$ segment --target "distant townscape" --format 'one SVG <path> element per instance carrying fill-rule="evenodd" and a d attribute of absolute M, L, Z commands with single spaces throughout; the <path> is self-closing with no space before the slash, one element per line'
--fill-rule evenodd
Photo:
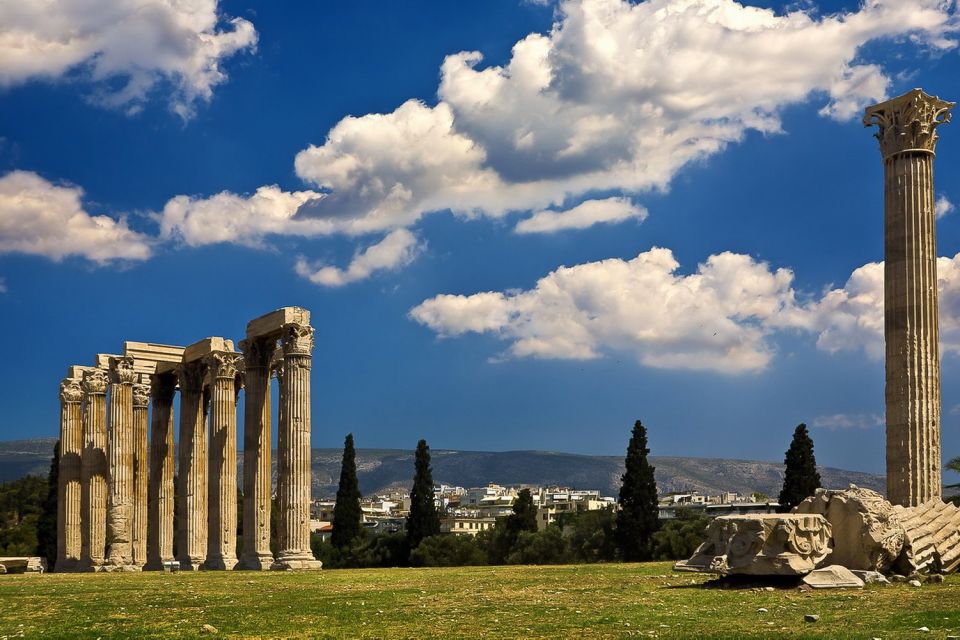
<path fill-rule="evenodd" d="M 434 487 L 434 501 L 441 518 L 441 533 L 472 536 L 495 528 L 497 521 L 511 515 L 520 492 L 525 489 L 530 492 L 536 511 L 537 530 L 543 531 L 550 525 L 563 524 L 564 518 L 584 512 L 616 508 L 617 498 L 601 494 L 601 490 L 551 486 L 547 487 L 527 484 L 503 485 L 491 483 L 484 486 L 466 488 L 458 486 L 440 485 Z M 659 498 L 659 519 L 664 520 L 674 519 L 680 510 L 709 517 L 757 513 L 775 513 L 779 506 L 776 501 L 759 492 L 746 496 L 734 492 L 706 495 L 695 493 L 669 493 Z M 365 531 L 372 534 L 403 532 L 410 511 L 411 499 L 408 491 L 397 491 L 361 499 L 362 521 Z M 328 541 L 332 533 L 336 499 L 313 500 L 311 507 L 311 532 Z"/>

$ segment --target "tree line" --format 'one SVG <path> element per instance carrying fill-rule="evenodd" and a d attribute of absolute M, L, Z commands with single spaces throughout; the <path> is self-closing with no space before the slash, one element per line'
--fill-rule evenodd
<path fill-rule="evenodd" d="M 313 534 L 311 544 L 314 554 L 329 568 L 405 566 L 458 566 L 492 564 L 546 564 L 557 563 L 665 560 L 689 557 L 702 541 L 709 517 L 679 508 L 674 519 L 660 521 L 654 468 L 650 463 L 646 428 L 638 419 L 631 432 L 618 499 L 619 507 L 559 514 L 557 521 L 542 529 L 537 526 L 537 508 L 528 489 L 520 490 L 509 515 L 497 519 L 495 527 L 472 536 L 441 533 L 441 517 L 434 498 L 430 450 L 424 439 L 416 447 L 411 503 L 404 533 L 370 535 L 364 527 L 353 434 L 346 435 L 334 514 L 332 536 L 328 542 Z M 57 482 L 60 446 L 57 442 L 48 477 L 31 476 L 0 484 L 0 556 L 42 555 L 52 569 L 56 553 Z M 804 423 L 797 427 L 786 455 L 784 484 L 778 500 L 786 512 L 820 487 L 811 438 Z M 238 527 L 242 526 L 242 494 L 238 492 Z M 960 470 L 960 458 L 947 463 Z"/>

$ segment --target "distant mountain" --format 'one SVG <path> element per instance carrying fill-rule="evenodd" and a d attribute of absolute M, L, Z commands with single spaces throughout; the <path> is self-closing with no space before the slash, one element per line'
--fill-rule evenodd
<path fill-rule="evenodd" d="M 595 456 L 537 451 L 480 452 L 467 451 L 432 450 L 434 482 L 464 487 L 481 486 L 488 483 L 554 485 L 600 490 L 604 495 L 617 496 L 624 458 L 611 456 Z M 756 490 L 776 498 L 782 485 L 783 466 L 777 463 L 728 459 L 676 457 L 652 457 L 659 490 L 663 492 L 698 491 L 707 495 L 730 491 L 746 495 Z M 413 451 L 386 449 L 358 449 L 357 466 L 361 491 L 366 495 L 410 488 L 413 474 Z M 0 481 L 15 479 L 28 474 L 47 474 L 55 438 L 0 442 Z M 341 449 L 312 449 L 313 497 L 332 497 L 336 493 L 341 455 Z M 885 478 L 881 475 L 821 467 L 820 472 L 825 485 L 834 488 L 845 488 L 850 484 L 885 492 Z"/>

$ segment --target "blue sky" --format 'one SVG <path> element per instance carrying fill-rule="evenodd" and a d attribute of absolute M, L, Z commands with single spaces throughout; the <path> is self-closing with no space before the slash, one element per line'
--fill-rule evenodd
<path fill-rule="evenodd" d="M 654 454 L 780 459 L 797 422 L 811 423 L 820 464 L 880 472 L 884 468 L 882 326 L 882 167 L 876 142 L 859 121 L 863 106 L 919 86 L 946 99 L 960 99 L 959 15 L 953 2 L 761 3 L 703 0 L 441 3 L 259 3 L 198 0 L 190 4 L 107 2 L 60 1 L 55 15 L 24 4 L 0 10 L 0 325 L 5 356 L 0 367 L 0 438 L 55 435 L 58 421 L 57 386 L 67 367 L 131 340 L 184 344 L 213 334 L 240 339 L 247 319 L 283 305 L 311 308 L 317 332 L 313 379 L 314 445 L 337 447 L 351 430 L 361 447 L 411 447 L 422 436 L 434 447 L 484 450 L 539 449 L 621 455 L 634 419 L 647 423 Z M 943 441 L 945 457 L 960 455 L 960 357 L 960 211 L 960 124 L 943 126 L 936 164 L 943 345 Z"/>

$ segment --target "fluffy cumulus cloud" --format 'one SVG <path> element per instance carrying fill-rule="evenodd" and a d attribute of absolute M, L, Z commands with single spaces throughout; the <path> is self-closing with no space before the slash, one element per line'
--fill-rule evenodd
<path fill-rule="evenodd" d="M 440 295 L 425 301 L 410 311 L 411 318 L 444 336 L 455 336 L 469 332 L 492 333 L 509 342 L 507 356 L 572 359 L 592 359 L 612 351 L 632 352 L 645 366 L 710 370 L 732 373 L 759 370 L 767 365 L 775 350 L 768 340 L 773 324 L 782 323 L 796 311 L 790 270 L 773 268 L 748 256 L 730 253 L 710 256 L 692 275 L 678 274 L 679 265 L 670 250 L 656 247 L 630 260 L 611 259 L 558 269 L 538 281 L 531 290 L 511 292 L 486 292 L 473 295 Z"/>
<path fill-rule="evenodd" d="M 532 34 L 515 44 L 510 60 L 502 66 L 483 66 L 480 53 L 465 52 L 449 56 L 443 63 L 436 106 L 410 100 L 391 113 L 345 118 L 330 131 L 324 143 L 308 147 L 296 157 L 297 175 L 329 192 L 331 196 L 302 208 L 301 215 L 335 220 L 347 231 L 359 233 L 410 225 L 427 212 L 449 209 L 460 214 L 500 216 L 515 210 L 545 209 L 592 190 L 619 190 L 632 193 L 667 187 L 679 168 L 716 153 L 749 131 L 780 132 L 780 109 L 815 97 L 825 102 L 821 114 L 842 120 L 855 116 L 866 103 L 884 98 L 890 81 L 881 67 L 858 60 L 862 45 L 881 39 L 908 37 L 923 48 L 951 49 L 956 25 L 955 5 L 949 0 L 869 0 L 857 11 L 820 17 L 805 8 L 782 13 L 725 0 L 651 0 L 636 4 L 623 0 L 569 0 L 558 5 L 558 19 L 549 34 Z"/>
<path fill-rule="evenodd" d="M 824 428 L 833 430 L 848 429 L 868 429 L 883 426 L 885 422 L 884 416 L 877 414 L 844 414 L 843 413 L 815 417 L 811 425 L 816 428 Z"/>
<path fill-rule="evenodd" d="M 955 205 L 944 195 L 942 194 L 937 197 L 935 204 L 935 216 L 939 219 L 951 213 L 955 209 Z"/>
<path fill-rule="evenodd" d="M 435 296 L 410 310 L 410 317 L 444 337 L 473 333 L 491 333 L 510 343 L 505 356 L 568 359 L 591 359 L 613 352 L 632 352 L 645 366 L 738 373 L 765 369 L 775 352 L 775 333 L 789 331 L 815 336 L 818 349 L 827 352 L 864 352 L 875 361 L 883 357 L 883 263 L 869 263 L 855 270 L 843 286 L 814 297 L 800 296 L 792 287 L 793 275 L 789 269 L 775 269 L 748 256 L 727 252 L 709 257 L 692 275 L 678 275 L 679 266 L 669 249 L 653 249 L 630 260 L 611 259 L 558 269 L 541 279 L 530 290 Z M 960 253 L 952 258 L 938 258 L 941 350 L 947 355 L 960 355 Z M 841 427 L 839 417 L 831 422 L 825 418 L 822 426 Z"/>
<path fill-rule="evenodd" d="M 262 245 L 268 235 L 290 235 L 308 237 L 332 233 L 336 225 L 326 220 L 296 218 L 297 210 L 306 203 L 324 197 L 320 193 L 308 191 L 285 192 L 275 185 L 260 187 L 253 195 L 240 195 L 229 192 L 224 192 L 205 198 L 178 196 L 168 201 L 158 218 L 162 238 L 177 240 L 191 246 L 197 246 L 227 242 L 256 247 Z"/>
<path fill-rule="evenodd" d="M 115 260 L 144 260 L 151 255 L 150 243 L 147 237 L 130 229 L 125 221 L 102 215 L 92 215 L 84 209 L 82 189 L 72 186 L 55 185 L 33 172 L 15 171 L 0 177 L 0 253 L 18 253 L 44 256 L 58 261 L 68 256 L 80 256 L 100 264 Z"/>
<path fill-rule="evenodd" d="M 184 118 L 190 115 L 197 101 L 209 100 L 214 86 L 224 81 L 223 60 L 241 50 L 254 48 L 258 35 L 250 22 L 241 18 L 227 18 L 218 14 L 218 0 L 49 0 L 0 2 L 0 86 L 11 86 L 36 78 L 59 78 L 75 73 L 96 83 L 96 100 L 108 105 L 136 110 L 159 81 L 168 81 L 172 87 L 170 107 Z"/>
<path fill-rule="evenodd" d="M 316 284 L 328 287 L 338 287 L 370 277 L 374 272 L 396 269 L 406 265 L 413 261 L 423 249 L 423 245 L 414 234 L 405 229 L 397 229 L 387 235 L 379 242 L 356 253 L 347 268 L 343 269 L 328 265 L 312 265 L 305 259 L 298 260 L 296 270 L 298 274 Z"/>
<path fill-rule="evenodd" d="M 601 223 L 616 223 L 631 219 L 642 221 L 649 215 L 645 208 L 631 203 L 627 197 L 613 197 L 601 200 L 587 200 L 578 205 L 564 211 L 548 210 L 536 212 L 530 217 L 518 222 L 514 231 L 521 234 L 550 233 L 572 229 L 583 229 Z"/>
<path fill-rule="evenodd" d="M 819 300 L 807 306 L 802 325 L 817 334 L 817 347 L 829 352 L 862 351 L 877 361 L 884 356 L 884 262 L 867 264 L 855 270 L 843 287 L 830 290 Z M 960 253 L 952 257 L 940 257 L 937 264 L 938 276 L 941 351 L 946 354 L 960 355 Z"/>

